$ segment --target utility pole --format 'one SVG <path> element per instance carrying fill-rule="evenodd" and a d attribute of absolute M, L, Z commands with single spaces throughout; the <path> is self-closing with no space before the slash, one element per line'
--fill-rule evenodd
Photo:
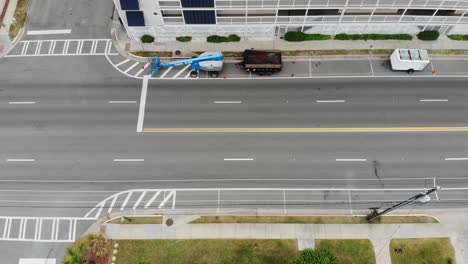
<path fill-rule="evenodd" d="M 422 203 L 428 202 L 431 199 L 428 195 L 438 190 L 440 190 L 440 186 L 437 186 L 433 188 L 420 193 L 404 201 L 398 202 L 400 203 L 395 204 L 379 213 L 375 213 L 368 216 L 367 219 L 370 222 L 385 214 L 394 210 L 412 203 L 418 201 Z"/>

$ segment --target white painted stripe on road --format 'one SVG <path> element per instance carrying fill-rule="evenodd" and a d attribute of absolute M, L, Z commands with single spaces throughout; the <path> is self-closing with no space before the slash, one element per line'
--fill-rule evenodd
<path fill-rule="evenodd" d="M 108 103 L 113 104 L 134 104 L 137 102 L 135 101 L 108 101 Z"/>
<path fill-rule="evenodd" d="M 170 67 L 165 70 L 167 71 L 163 71 L 165 72 L 160 76 L 160 78 L 164 78 L 173 68 L 174 67 Z"/>
<path fill-rule="evenodd" d="M 7 162 L 33 162 L 36 160 L 34 159 L 7 159 Z"/>
<path fill-rule="evenodd" d="M 145 109 L 147 93 L 147 90 L 149 75 L 146 75 L 143 80 L 142 87 L 141 95 L 140 100 L 140 104 L 138 118 L 137 127 L 136 131 L 140 134 L 143 130 L 144 121 Z"/>
<path fill-rule="evenodd" d="M 212 103 L 217 104 L 240 104 L 243 102 L 241 101 L 215 101 Z"/>
<path fill-rule="evenodd" d="M 320 103 L 343 103 L 347 101 L 345 100 L 318 100 L 315 102 Z"/>
<path fill-rule="evenodd" d="M 423 102 L 446 102 L 449 100 L 447 99 L 421 99 L 418 101 Z"/>
<path fill-rule="evenodd" d="M 224 161 L 254 161 L 254 159 L 252 158 L 224 158 Z"/>
<path fill-rule="evenodd" d="M 37 103 L 32 101 L 30 102 L 10 102 L 8 103 L 12 105 L 23 104 L 33 104 Z"/>
<path fill-rule="evenodd" d="M 127 73 L 134 68 L 139 64 L 139 62 L 135 62 L 135 63 L 125 70 L 124 72 Z"/>
<path fill-rule="evenodd" d="M 177 78 L 179 76 L 187 69 L 192 65 L 188 64 L 176 74 L 171 78 Z"/>
<path fill-rule="evenodd" d="M 464 160 L 468 160 L 468 157 L 459 157 L 457 158 L 445 158 L 446 161 L 457 161 Z"/>
<path fill-rule="evenodd" d="M 20 258 L 18 264 L 56 264 L 56 259 L 48 258 Z"/>
<path fill-rule="evenodd" d="M 61 34 L 70 34 L 72 30 L 70 29 L 58 29 L 56 30 L 31 30 L 27 31 L 27 35 L 44 35 Z"/>
<path fill-rule="evenodd" d="M 128 62 L 129 61 L 131 61 L 129 59 L 125 59 L 125 60 L 115 65 L 117 67 L 118 67 Z"/>
<path fill-rule="evenodd" d="M 112 161 L 117 162 L 141 162 L 145 160 L 143 159 L 115 159 Z"/>
<path fill-rule="evenodd" d="M 147 63 L 133 76 L 137 77 L 151 64 L 149 63 Z"/>
<path fill-rule="evenodd" d="M 367 161 L 367 159 L 336 159 L 336 161 L 348 161 L 352 162 L 357 161 Z"/>

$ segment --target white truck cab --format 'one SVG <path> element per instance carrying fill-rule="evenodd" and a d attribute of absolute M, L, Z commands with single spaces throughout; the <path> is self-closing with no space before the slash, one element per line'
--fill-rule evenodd
<path fill-rule="evenodd" d="M 410 74 L 414 73 L 416 71 L 421 71 L 430 63 L 429 56 L 427 50 L 419 49 L 395 49 L 393 53 L 391 54 L 390 59 L 391 66 L 392 70 L 401 71 L 405 71 Z"/>

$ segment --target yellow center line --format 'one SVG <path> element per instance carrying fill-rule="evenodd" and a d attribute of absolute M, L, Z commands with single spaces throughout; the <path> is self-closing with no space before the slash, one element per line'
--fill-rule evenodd
<path fill-rule="evenodd" d="M 468 127 L 340 127 L 332 128 L 334 127 L 324 128 L 296 128 L 290 127 L 292 128 L 145 128 L 143 131 L 147 133 L 378 133 L 401 132 L 468 132 Z"/>

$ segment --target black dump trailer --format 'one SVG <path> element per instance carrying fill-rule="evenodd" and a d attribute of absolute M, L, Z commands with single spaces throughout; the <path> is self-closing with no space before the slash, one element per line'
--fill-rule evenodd
<path fill-rule="evenodd" d="M 282 68 L 282 61 L 281 52 L 277 50 L 245 50 L 243 54 L 244 61 L 236 64 L 237 67 L 249 72 L 253 72 L 262 75 L 269 75 L 275 72 L 280 72 Z"/>

